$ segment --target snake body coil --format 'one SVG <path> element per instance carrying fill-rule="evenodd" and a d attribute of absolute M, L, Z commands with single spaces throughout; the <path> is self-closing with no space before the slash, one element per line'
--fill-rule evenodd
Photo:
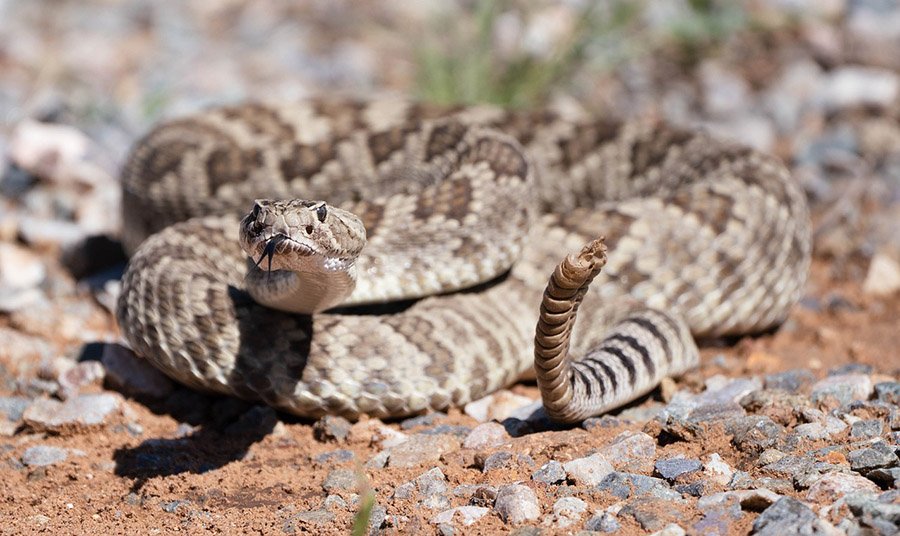
<path fill-rule="evenodd" d="M 321 100 L 280 106 L 248 105 L 218 109 L 160 125 L 137 145 L 124 168 L 125 244 L 135 252 L 124 277 L 117 313 L 124 336 L 135 351 L 173 378 L 195 388 L 259 400 L 298 415 L 397 416 L 463 404 L 515 381 L 534 364 L 547 411 L 556 419 L 573 422 L 636 398 L 654 387 L 663 376 L 680 373 L 698 362 L 694 337 L 750 333 L 779 324 L 800 295 L 810 263 L 810 225 L 803 192 L 776 159 L 702 134 L 655 123 L 616 123 L 589 117 L 564 119 L 550 112 L 514 113 L 487 107 L 442 110 L 395 100 L 365 102 Z M 240 217 L 260 198 L 322 200 L 358 215 L 369 241 L 355 264 L 359 282 L 343 309 L 310 315 L 281 312 L 257 304 L 246 292 L 248 261 L 239 244 Z M 357 305 L 401 301 L 390 311 Z M 285 294 L 274 280 L 275 301 Z"/>

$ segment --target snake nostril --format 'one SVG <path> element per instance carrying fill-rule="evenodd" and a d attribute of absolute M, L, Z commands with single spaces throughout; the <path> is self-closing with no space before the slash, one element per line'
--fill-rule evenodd
<path fill-rule="evenodd" d="M 307 225 L 305 228 L 306 235 L 307 234 L 312 234 L 314 227 L 311 225 Z"/>

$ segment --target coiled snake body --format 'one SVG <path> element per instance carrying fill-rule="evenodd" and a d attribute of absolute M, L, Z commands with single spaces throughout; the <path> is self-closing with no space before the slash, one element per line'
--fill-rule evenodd
<path fill-rule="evenodd" d="M 556 420 L 575 421 L 627 402 L 652 389 L 664 376 L 680 373 L 698 362 L 694 337 L 750 333 L 779 324 L 800 295 L 810 261 L 810 225 L 803 193 L 782 165 L 771 157 L 708 136 L 651 122 L 621 124 L 594 118 L 563 118 L 551 112 L 509 112 L 485 106 L 443 110 L 397 100 L 370 101 L 323 100 L 276 106 L 253 104 L 218 109 L 162 124 L 136 145 L 123 171 L 126 245 L 135 251 L 124 277 L 117 314 L 124 336 L 133 349 L 171 377 L 192 387 L 259 400 L 298 415 L 397 416 L 462 404 L 511 383 L 534 365 L 547 412 Z M 302 214 L 279 217 L 278 221 L 305 221 L 305 233 L 333 241 L 331 222 L 340 206 L 359 216 L 369 241 L 356 261 L 340 258 L 339 269 L 352 265 L 360 279 L 342 308 L 314 314 L 284 313 L 255 303 L 245 286 L 280 295 L 283 272 L 259 272 L 238 244 L 239 219 L 261 198 L 311 200 L 291 205 Z M 270 231 L 261 231 L 263 256 L 281 253 Z M 353 306 L 388 301 L 388 306 Z"/>

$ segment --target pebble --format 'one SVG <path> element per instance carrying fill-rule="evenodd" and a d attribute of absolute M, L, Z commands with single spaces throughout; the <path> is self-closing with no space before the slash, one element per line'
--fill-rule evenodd
<path fill-rule="evenodd" d="M 651 495 L 660 498 L 680 498 L 680 494 L 669 488 L 663 479 L 642 475 L 614 471 L 607 475 L 595 488 L 599 491 L 605 491 L 621 499 Z"/>
<path fill-rule="evenodd" d="M 427 463 L 433 463 L 439 461 L 442 455 L 448 452 L 458 450 L 460 446 L 459 440 L 453 436 L 447 435 L 432 435 L 416 434 L 411 436 L 405 442 L 390 448 L 390 453 L 387 462 L 387 467 L 406 468 L 413 467 Z"/>
<path fill-rule="evenodd" d="M 313 426 L 313 433 L 315 438 L 319 441 L 344 441 L 350 433 L 352 424 L 345 418 L 338 416 L 332 416 L 328 415 L 315 422 Z"/>
<path fill-rule="evenodd" d="M 123 407 L 123 400 L 119 395 L 110 393 L 85 394 L 60 402 L 50 399 L 38 400 L 26 409 L 23 415 L 24 422 L 33 430 L 59 433 L 73 431 L 83 428 L 103 425 L 109 416 Z"/>
<path fill-rule="evenodd" d="M 735 446 L 746 452 L 760 452 L 775 445 L 785 429 L 767 416 L 755 415 L 726 420 L 726 430 L 733 435 L 732 441 Z"/>
<path fill-rule="evenodd" d="M 584 513 L 587 509 L 587 504 L 581 499 L 574 497 L 563 497 L 554 502 L 552 509 L 552 515 L 546 516 L 543 525 L 548 526 L 553 526 L 559 528 L 565 528 L 573 525 L 579 521 Z"/>
<path fill-rule="evenodd" d="M 844 66 L 833 70 L 826 78 L 823 89 L 823 102 L 828 108 L 835 109 L 851 107 L 867 106 L 886 107 L 894 101 L 900 91 L 900 81 L 895 73 L 888 70 L 868 67 L 850 66 Z"/>
<path fill-rule="evenodd" d="M 656 441 L 646 433 L 641 432 L 625 431 L 614 438 L 610 444 L 599 449 L 599 453 L 607 460 L 611 462 L 615 469 L 627 472 L 642 472 L 650 473 L 653 469 L 653 460 L 656 454 Z"/>
<path fill-rule="evenodd" d="M 76 396 L 82 388 L 92 385 L 97 385 L 102 383 L 105 377 L 105 369 L 100 362 L 91 360 L 79 362 L 72 367 L 59 374 L 56 380 L 59 385 L 59 394 L 61 398 L 66 399 Z"/>
<path fill-rule="evenodd" d="M 356 471 L 350 469 L 338 468 L 330 471 L 327 475 L 322 485 L 323 489 L 329 493 L 342 490 L 355 490 L 358 484 L 359 479 Z"/>
<path fill-rule="evenodd" d="M 351 426 L 350 433 L 348 437 L 350 440 L 373 444 L 383 449 L 395 447 L 404 443 L 409 440 L 410 436 L 387 426 L 377 419 L 369 419 L 371 420 L 357 422 Z"/>
<path fill-rule="evenodd" d="M 449 500 L 446 496 L 448 489 L 445 476 L 439 468 L 435 467 L 416 478 L 415 483 L 421 498 L 419 503 L 426 507 L 434 509 L 441 508 L 446 508 L 450 506 Z"/>
<path fill-rule="evenodd" d="M 11 397 L 0 397 L 0 414 L 3 414 L 8 421 L 16 422 L 22 419 L 23 414 L 32 401 L 24 397 L 15 396 Z"/>
<path fill-rule="evenodd" d="M 888 296 L 893 294 L 900 290 L 900 263 L 886 253 L 876 253 L 871 260 L 867 274 L 863 284 L 863 291 L 867 294 L 875 296 Z"/>
<path fill-rule="evenodd" d="M 651 536 L 685 536 L 686 532 L 679 524 L 671 523 L 660 530 L 651 534 Z"/>
<path fill-rule="evenodd" d="M 583 528 L 588 531 L 611 533 L 618 531 L 621 527 L 616 518 L 616 516 L 608 512 L 604 512 L 588 519 Z"/>
<path fill-rule="evenodd" d="M 695 459 L 674 458 L 670 459 L 657 461 L 654 466 L 657 474 L 669 482 L 673 482 L 683 475 L 690 473 L 699 471 L 702 466 L 701 462 Z"/>
<path fill-rule="evenodd" d="M 49 446 L 40 445 L 28 448 L 22 456 L 22 463 L 27 466 L 38 467 L 52 465 L 66 460 L 68 455 L 67 449 Z"/>
<path fill-rule="evenodd" d="M 900 405 L 900 382 L 879 382 L 874 387 L 876 398 L 880 401 L 889 404 Z"/>
<path fill-rule="evenodd" d="M 664 508 L 660 508 L 659 500 L 646 498 L 639 498 L 628 501 L 622 508 L 617 515 L 621 518 L 627 516 L 633 518 L 641 527 L 644 531 L 649 532 L 660 530 L 679 516 L 680 514 L 679 510 L 669 505 Z"/>
<path fill-rule="evenodd" d="M 521 484 L 510 484 L 499 489 L 494 506 L 494 509 L 504 522 L 515 525 L 534 520 L 540 517 L 541 511 L 536 495 L 529 487 Z"/>
<path fill-rule="evenodd" d="M 815 423 L 806 423 L 798 425 L 794 428 L 793 433 L 802 438 L 813 441 L 827 438 L 830 435 L 826 429 L 825 426 L 817 422 Z"/>
<path fill-rule="evenodd" d="M 491 394 L 483 398 L 471 402 L 465 405 L 464 410 L 465 413 L 480 422 L 484 422 L 492 420 L 498 421 L 502 421 L 512 416 L 515 411 L 525 406 L 527 406 L 535 402 L 533 399 L 515 394 L 507 390 L 502 390 Z"/>
<path fill-rule="evenodd" d="M 567 477 L 577 485 L 582 486 L 595 486 L 601 483 L 606 476 L 613 472 L 613 466 L 600 454 L 594 454 L 584 458 L 574 459 L 563 464 Z"/>
<path fill-rule="evenodd" d="M 325 452 L 315 456 L 313 459 L 316 463 L 323 464 L 332 464 L 349 462 L 355 460 L 355 453 L 352 451 L 344 449 L 338 449 L 326 452 Z"/>
<path fill-rule="evenodd" d="M 510 437 L 506 430 L 501 424 L 494 422 L 485 422 L 472 429 L 463 441 L 463 448 L 470 449 L 480 449 L 500 446 L 510 440 Z"/>
<path fill-rule="evenodd" d="M 846 404 L 856 400 L 866 400 L 873 394 L 873 386 L 870 377 L 865 374 L 850 373 L 829 376 L 819 381 L 812 386 L 810 397 L 815 404 L 833 397 L 840 404 Z"/>
<path fill-rule="evenodd" d="M 446 510 L 438 514 L 430 520 L 432 524 L 454 524 L 455 520 L 463 526 L 470 526 L 486 515 L 490 510 L 489 508 L 477 506 L 463 506 Z"/>
<path fill-rule="evenodd" d="M 838 472 L 830 472 L 821 476 L 810 486 L 806 495 L 806 499 L 814 502 L 830 504 L 838 500 L 848 493 L 861 492 L 868 492 L 877 493 L 881 489 L 869 479 L 857 475 Z"/>
<path fill-rule="evenodd" d="M 762 536 L 782 536 L 786 534 L 837 534 L 836 530 L 824 521 L 818 519 L 815 513 L 799 500 L 789 497 L 782 497 L 762 512 L 753 523 L 754 534 Z"/>
<path fill-rule="evenodd" d="M 845 503 L 856 518 L 863 520 L 882 534 L 897 534 L 900 523 L 900 505 L 898 501 L 900 493 L 895 490 L 886 492 L 875 498 L 870 494 L 850 494 L 845 497 Z"/>
<path fill-rule="evenodd" d="M 26 249 L 12 243 L 0 242 L 0 312 L 14 312 L 42 299 L 43 293 L 37 288 L 44 280 L 46 276 L 46 269 L 41 259 Z"/>
<path fill-rule="evenodd" d="M 105 344 L 101 358 L 101 362 L 106 370 L 106 380 L 114 388 L 130 396 L 145 396 L 159 399 L 164 398 L 171 394 L 174 389 L 174 383 L 164 374 L 154 367 L 150 363 L 134 354 L 130 349 L 118 344 Z"/>
<path fill-rule="evenodd" d="M 731 481 L 735 472 L 728 463 L 722 460 L 721 456 L 717 453 L 712 453 L 704 464 L 703 471 L 704 477 L 717 484 L 723 486 L 728 485 Z"/>
<path fill-rule="evenodd" d="M 856 439 L 862 439 L 878 437 L 882 435 L 884 422 L 880 419 L 868 419 L 854 422 L 851 425 L 850 437 Z"/>
<path fill-rule="evenodd" d="M 893 467 L 895 468 L 877 469 L 871 471 L 865 476 L 885 488 L 900 488 L 900 467 Z"/>
<path fill-rule="evenodd" d="M 815 375 L 809 371 L 804 369 L 796 369 L 779 373 L 766 375 L 764 384 L 766 389 L 778 389 L 786 391 L 790 393 L 796 393 L 815 382 Z"/>
<path fill-rule="evenodd" d="M 897 466 L 900 461 L 892 448 L 883 441 L 877 441 L 869 447 L 859 449 L 851 451 L 847 456 L 852 470 L 865 475 L 872 470 Z"/>
<path fill-rule="evenodd" d="M 552 485 L 562 482 L 566 479 L 566 471 L 563 465 L 557 461 L 551 460 L 542 466 L 532 474 L 532 480 Z"/>

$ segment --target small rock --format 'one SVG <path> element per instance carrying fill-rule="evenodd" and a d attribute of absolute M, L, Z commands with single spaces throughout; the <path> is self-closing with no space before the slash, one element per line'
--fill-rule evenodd
<path fill-rule="evenodd" d="M 67 450 L 62 448 L 41 445 L 28 448 L 24 453 L 22 457 L 22 463 L 27 466 L 41 467 L 51 465 L 66 460 L 68 455 Z"/>
<path fill-rule="evenodd" d="M 568 527 L 578 522 L 587 508 L 587 504 L 582 500 L 575 497 L 565 497 L 557 500 L 552 507 L 553 512 L 552 516 L 548 516 L 542 524 L 559 528 Z"/>
<path fill-rule="evenodd" d="M 814 382 L 815 377 L 810 371 L 803 369 L 796 369 L 780 373 L 767 375 L 765 378 L 765 389 L 780 389 L 792 393 L 796 393 Z"/>
<path fill-rule="evenodd" d="M 896 100 L 900 87 L 900 81 L 895 73 L 888 70 L 874 68 L 853 66 L 846 66 L 835 69 L 826 78 L 822 96 L 824 104 L 831 109 L 865 106 L 887 107 Z"/>
<path fill-rule="evenodd" d="M 346 419 L 339 416 L 326 416 L 316 421 L 313 427 L 313 433 L 315 438 L 320 441 L 343 441 L 349 436 L 352 424 Z"/>
<path fill-rule="evenodd" d="M 347 508 L 347 503 L 341 496 L 332 494 L 327 496 L 323 504 L 324 508 L 330 511 L 339 510 L 337 511 L 343 510 Z"/>
<path fill-rule="evenodd" d="M 489 508 L 476 506 L 462 506 L 443 511 L 430 520 L 432 524 L 453 524 L 455 520 L 464 526 L 470 526 L 486 515 L 490 510 Z"/>
<path fill-rule="evenodd" d="M 463 442 L 463 448 L 472 449 L 481 449 L 499 446 L 507 442 L 511 438 L 506 430 L 501 424 L 494 422 L 485 422 L 473 428 Z"/>
<path fill-rule="evenodd" d="M 424 426 L 433 426 L 438 419 L 446 418 L 446 414 L 437 412 L 434 413 L 429 413 L 405 419 L 400 424 L 400 428 L 403 430 L 410 430 L 417 427 Z"/>
<path fill-rule="evenodd" d="M 192 502 L 188 500 L 173 500 L 161 504 L 161 508 L 168 513 L 175 513 L 179 507 L 183 507 L 187 508 Z"/>
<path fill-rule="evenodd" d="M 757 465 L 763 466 L 775 463 L 783 459 L 786 455 L 782 452 L 776 449 L 767 449 L 761 453 L 757 461 Z"/>
<path fill-rule="evenodd" d="M 765 536 L 782 536 L 786 534 L 836 534 L 836 530 L 825 522 L 819 519 L 814 512 L 801 502 L 791 497 L 783 497 L 764 510 L 754 522 L 753 527 L 754 534 Z"/>
<path fill-rule="evenodd" d="M 57 433 L 102 425 L 109 416 L 122 408 L 122 400 L 119 395 L 110 393 L 86 394 L 69 399 L 62 403 L 49 399 L 44 399 L 34 402 L 23 414 L 24 421 L 30 428 L 36 431 L 47 431 Z"/>
<path fill-rule="evenodd" d="M 33 402 L 29 399 L 24 397 L 0 397 L 0 414 L 10 421 L 15 422 L 21 420 L 26 409 Z"/>
<path fill-rule="evenodd" d="M 336 464 L 349 462 L 355 460 L 355 453 L 352 451 L 344 449 L 335 449 L 337 450 L 328 451 L 315 456 L 313 459 L 316 463 L 323 464 Z"/>
<path fill-rule="evenodd" d="M 420 503 L 424 506 L 431 509 L 446 508 L 450 506 L 449 500 L 445 495 L 447 491 L 446 477 L 439 468 L 435 467 L 416 478 L 415 482 L 421 499 Z"/>
<path fill-rule="evenodd" d="M 861 492 L 869 492 L 876 493 L 881 490 L 869 479 L 856 475 L 837 472 L 832 472 L 822 475 L 810 486 L 805 499 L 815 502 L 829 504 L 833 503 L 848 493 Z"/>
<path fill-rule="evenodd" d="M 555 460 L 551 460 L 542 466 L 532 474 L 532 479 L 536 481 L 551 485 L 560 483 L 566 479 L 566 472 L 563 465 Z"/>
<path fill-rule="evenodd" d="M 621 518 L 625 516 L 632 517 L 644 530 L 648 532 L 660 530 L 675 519 L 680 516 L 680 512 L 670 505 L 660 509 L 660 503 L 657 499 L 643 498 L 638 498 L 629 501 L 622 507 L 617 516 Z"/>
<path fill-rule="evenodd" d="M 579 486 L 594 486 L 600 484 L 606 476 L 610 474 L 613 470 L 612 465 L 600 454 L 595 454 L 587 457 L 572 460 L 563 464 L 563 466 L 569 479 Z"/>
<path fill-rule="evenodd" d="M 394 491 L 391 495 L 391 499 L 396 500 L 406 500 L 412 498 L 416 490 L 416 486 L 415 482 L 406 482 L 395 487 Z"/>
<path fill-rule="evenodd" d="M 704 463 L 704 467 L 703 472 L 705 477 L 711 481 L 722 486 L 728 485 L 732 480 L 734 472 L 730 465 L 723 461 L 721 457 L 716 453 L 712 453 L 708 461 Z"/>
<path fill-rule="evenodd" d="M 443 454 L 459 449 L 460 443 L 455 437 L 447 435 L 427 435 L 417 434 L 412 436 L 406 441 L 396 446 L 391 448 L 387 463 L 388 467 L 408 468 L 427 463 L 438 462 Z"/>
<path fill-rule="evenodd" d="M 500 488 L 494 505 L 494 509 L 504 522 L 514 525 L 537 519 L 540 515 L 541 511 L 537 498 L 534 492 L 526 486 L 519 484 L 512 484 Z"/>
<path fill-rule="evenodd" d="M 867 438 L 880 437 L 883 432 L 883 421 L 879 419 L 870 419 L 866 420 L 862 420 L 852 423 L 851 428 L 850 437 L 856 439 L 863 439 Z"/>
<path fill-rule="evenodd" d="M 599 452 L 606 460 L 610 460 L 615 469 L 627 472 L 651 472 L 653 468 L 653 462 L 656 452 L 656 441 L 646 433 L 640 432 L 625 431 L 614 438 L 610 444 L 600 449 Z"/>
<path fill-rule="evenodd" d="M 480 461 L 476 455 L 476 462 L 481 468 L 484 473 L 497 469 L 511 467 L 515 464 L 513 460 L 514 456 L 513 453 L 505 451 L 498 451 L 490 454 Z"/>
<path fill-rule="evenodd" d="M 328 473 L 322 486 L 325 491 L 330 493 L 335 491 L 346 490 L 355 490 L 358 484 L 358 477 L 354 470 L 342 468 L 338 468 L 332 470 Z"/>
<path fill-rule="evenodd" d="M 11 243 L 0 242 L 0 312 L 12 312 L 40 300 L 42 294 L 37 288 L 46 277 L 46 269 L 41 259 L 26 249 Z"/>
<path fill-rule="evenodd" d="M 370 420 L 358 422 L 351 426 L 349 437 L 350 441 L 357 441 L 367 443 L 371 443 L 383 449 L 387 449 L 395 447 L 404 443 L 409 440 L 410 436 L 402 432 L 393 429 L 385 425 L 379 419 L 370 419 Z"/>
<path fill-rule="evenodd" d="M 604 512 L 604 513 L 591 517 L 584 525 L 585 530 L 597 532 L 603 532 L 610 533 L 618 531 L 621 527 L 616 518 L 616 517 L 608 512 Z"/>
<path fill-rule="evenodd" d="M 683 475 L 701 470 L 702 465 L 700 461 L 695 459 L 674 458 L 670 459 L 657 461 L 655 465 L 655 470 L 661 477 L 670 482 L 673 482 Z"/>
<path fill-rule="evenodd" d="M 867 400 L 873 392 L 873 388 L 871 380 L 869 376 L 864 374 L 840 374 L 842 375 L 829 376 L 814 384 L 811 391 L 811 399 L 817 403 L 825 400 L 829 398 L 833 398 L 837 400 L 839 404 L 846 404 L 855 400 Z"/>
<path fill-rule="evenodd" d="M 850 463 L 851 469 L 865 475 L 871 470 L 896 466 L 900 461 L 892 448 L 883 441 L 879 441 L 868 447 L 851 451 L 848 455 L 848 459 Z"/>
<path fill-rule="evenodd" d="M 759 452 L 774 445 L 785 429 L 767 416 L 749 415 L 749 416 L 732 419 L 726 422 L 726 430 L 733 434 L 733 444 L 745 452 Z"/>
<path fill-rule="evenodd" d="M 885 488 L 900 488 L 900 467 L 895 467 L 893 468 L 872 470 L 865 476 L 874 482 Z"/>
<path fill-rule="evenodd" d="M 662 529 L 658 531 L 651 534 L 651 536 L 683 536 L 686 534 L 686 530 L 679 525 L 674 523 L 671 523 Z"/>
<path fill-rule="evenodd" d="M 830 434 L 829 434 L 824 425 L 817 422 L 813 423 L 806 423 L 798 425 L 794 428 L 793 432 L 798 436 L 808 440 L 819 440 L 828 438 Z"/>
<path fill-rule="evenodd" d="M 302 528 L 298 529 L 298 523 L 301 527 L 310 525 L 315 526 L 329 525 L 334 522 L 336 515 L 322 508 L 317 510 L 302 511 L 295 514 L 286 520 L 282 529 L 285 533 L 293 534 L 299 532 L 307 532 Z"/>
<path fill-rule="evenodd" d="M 524 406 L 532 404 L 535 400 L 522 396 L 518 395 L 506 390 L 501 390 L 481 399 L 473 401 L 465 405 L 464 410 L 465 413 L 480 422 L 485 422 L 491 420 L 502 421 L 512 416 L 515 411 Z"/>
<path fill-rule="evenodd" d="M 872 259 L 870 263 L 868 272 L 863 285 L 863 291 L 868 294 L 878 296 L 888 296 L 900 290 L 900 263 L 884 253 L 877 253 Z"/>
<path fill-rule="evenodd" d="M 170 379 L 144 359 L 137 356 L 129 349 L 118 344 L 106 344 L 104 348 L 101 361 L 106 371 L 106 379 L 114 388 L 130 396 L 146 396 L 154 398 L 164 398 L 172 393 L 174 385 Z"/>
<path fill-rule="evenodd" d="M 105 370 L 102 364 L 97 361 L 83 361 L 61 373 L 57 379 L 59 386 L 59 393 L 62 398 L 67 399 L 76 396 L 83 387 L 102 383 L 105 377 Z"/>
<path fill-rule="evenodd" d="M 880 382 L 874 386 L 876 396 L 878 400 L 889 404 L 900 405 L 900 382 Z"/>
<path fill-rule="evenodd" d="M 599 491 L 606 491 L 615 496 L 624 499 L 653 495 L 659 498 L 680 497 L 678 493 L 668 487 L 664 480 L 637 474 L 617 472 L 617 471 L 608 474 L 595 488 Z"/>

